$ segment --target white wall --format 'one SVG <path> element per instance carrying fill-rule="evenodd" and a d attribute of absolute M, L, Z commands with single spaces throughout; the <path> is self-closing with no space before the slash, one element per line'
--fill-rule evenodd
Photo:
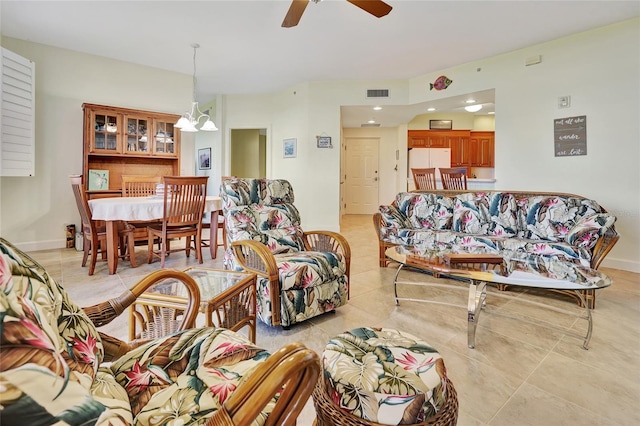
<path fill-rule="evenodd" d="M 605 265 L 640 272 L 640 168 L 636 167 L 640 158 L 640 81 L 640 19 L 636 19 L 506 54 L 401 81 L 331 81 L 303 83 L 274 94 L 219 96 L 215 104 L 218 132 L 209 137 L 198 133 L 195 140 L 182 139 L 193 152 L 184 167 L 195 158 L 195 146 L 213 146 L 214 166 L 219 160 L 222 170 L 228 165 L 229 128 L 267 128 L 267 176 L 286 178 L 292 182 L 305 228 L 339 230 L 340 164 L 340 105 L 377 105 L 381 99 L 366 100 L 366 89 L 389 88 L 391 97 L 382 104 L 392 105 L 409 104 L 489 89 L 496 90 L 496 188 L 571 192 L 594 198 L 619 218 L 616 226 L 622 239 L 608 256 Z M 67 176 L 82 169 L 82 102 L 90 102 L 181 114 L 190 104 L 192 77 L 3 37 L 2 45 L 36 62 L 36 176 L 32 178 L 0 178 L 0 235 L 26 248 L 64 247 L 64 223 L 79 223 Z M 553 118 L 587 115 L 588 156 L 555 158 L 553 152 Z M 406 149 L 406 124 L 395 129 L 396 141 L 385 133 L 381 162 L 390 180 L 396 149 Z M 395 173 L 395 181 L 380 183 L 380 200 L 391 200 L 403 185 L 403 173 Z M 282 159 L 282 139 L 298 138 L 298 158 Z M 444 91 L 435 92 L 424 89 L 442 73 L 456 81 Z M 315 136 L 326 135 L 334 137 L 334 149 L 317 149 Z M 557 109 L 557 96 L 572 96 L 572 107 L 564 110 Z M 525 68 L 525 57 L 541 54 L 543 63 Z M 400 155 L 399 170 L 406 170 L 406 160 Z"/>
<path fill-rule="evenodd" d="M 404 82 L 315 82 L 273 95 L 247 96 L 226 96 L 226 116 L 229 122 L 242 122 L 253 127 L 272 125 L 271 150 L 273 159 L 268 177 L 286 177 L 292 181 L 301 213 L 308 223 L 333 229 L 339 222 L 339 170 L 340 158 L 338 153 L 318 153 L 311 148 L 315 135 L 325 133 L 330 136 L 340 134 L 338 111 L 340 105 L 360 105 L 369 103 L 364 97 L 365 88 L 392 88 L 390 93 L 396 96 L 383 104 L 415 103 L 489 89 L 496 90 L 496 188 L 502 189 L 570 192 L 593 198 L 618 217 L 616 227 L 622 237 L 603 265 L 640 272 L 640 169 L 637 164 L 640 158 L 639 101 L 639 83 L 640 19 L 634 19 L 506 54 L 423 75 Z M 588 156 L 555 158 L 553 148 L 553 120 L 558 117 L 587 115 Z M 281 140 L 297 136 L 299 156 L 297 160 L 281 158 Z M 455 81 L 447 90 L 436 93 L 424 89 L 442 73 Z M 391 200 L 402 186 L 397 172 L 395 183 L 381 185 L 380 200 Z M 392 163 L 388 156 L 394 149 L 382 143 L 381 161 L 387 169 Z M 568 95 L 572 98 L 571 109 L 557 109 L 557 97 Z M 542 63 L 528 67 L 524 66 L 525 58 L 542 54 Z M 396 149 L 406 149 L 406 140 L 399 129 Z M 262 122 L 252 123 L 252 117 Z"/>
<path fill-rule="evenodd" d="M 36 65 L 36 175 L 32 177 L 0 177 L 0 235 L 26 250 L 65 247 L 65 224 L 80 224 L 80 219 L 70 186 L 69 175 L 81 173 L 83 153 L 83 115 L 82 106 L 84 102 L 180 114 L 191 105 L 192 81 L 190 76 L 137 65 L 9 38 L 2 37 L 2 46 L 34 61 Z M 193 138 L 188 136 L 181 139 L 185 150 L 193 153 Z M 182 171 L 193 170 L 193 154 L 189 158 L 183 159 Z"/>

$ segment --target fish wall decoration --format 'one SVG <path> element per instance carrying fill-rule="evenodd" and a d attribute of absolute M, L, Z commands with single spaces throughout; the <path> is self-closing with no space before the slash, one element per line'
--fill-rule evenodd
<path fill-rule="evenodd" d="M 447 77 L 443 75 L 441 75 L 432 83 L 430 83 L 430 90 L 436 89 L 437 90 L 443 90 L 447 88 L 453 81 Z"/>

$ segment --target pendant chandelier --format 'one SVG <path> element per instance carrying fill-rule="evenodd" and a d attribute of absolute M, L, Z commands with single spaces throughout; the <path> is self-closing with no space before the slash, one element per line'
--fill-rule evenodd
<path fill-rule="evenodd" d="M 198 130 L 209 131 L 217 131 L 218 129 L 208 114 L 203 113 L 199 108 L 198 103 L 196 100 L 196 49 L 200 47 L 200 44 L 195 43 L 190 46 L 194 49 L 193 58 L 193 93 L 191 110 L 183 115 L 174 126 L 184 132 L 197 132 Z M 199 130 L 196 126 L 204 116 L 206 120 Z"/>

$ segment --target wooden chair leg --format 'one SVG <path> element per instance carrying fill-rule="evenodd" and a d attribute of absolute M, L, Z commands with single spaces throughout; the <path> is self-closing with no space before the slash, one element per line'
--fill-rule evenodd
<path fill-rule="evenodd" d="M 129 257 L 130 263 L 133 268 L 137 267 L 135 252 L 135 238 L 132 232 L 128 236 L 128 245 Z"/>

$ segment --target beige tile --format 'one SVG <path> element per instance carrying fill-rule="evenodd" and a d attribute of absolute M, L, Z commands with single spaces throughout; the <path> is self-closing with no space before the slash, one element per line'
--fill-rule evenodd
<path fill-rule="evenodd" d="M 593 426 L 612 425 L 612 420 L 603 416 L 598 406 L 591 410 L 586 409 L 529 384 L 525 384 L 519 388 L 495 417 L 490 422 L 490 426 L 511 426 L 570 425 Z"/>
<path fill-rule="evenodd" d="M 638 400 L 640 396 L 640 386 L 637 381 L 629 379 L 622 374 L 614 376 L 608 371 L 602 369 L 591 367 L 577 360 L 553 353 L 550 353 L 526 382 L 556 396 L 586 409 L 595 411 L 605 418 L 609 418 L 612 424 L 640 424 L 640 413 L 637 408 Z"/>
<path fill-rule="evenodd" d="M 613 279 L 613 286 L 598 292 L 593 318 L 593 334 L 589 351 L 582 349 L 580 340 L 540 326 L 546 322 L 584 331 L 584 321 L 523 303 L 498 297 L 494 288 L 489 289 L 489 311 L 501 311 L 531 319 L 533 324 L 485 312 L 481 312 L 474 349 L 467 348 L 467 285 L 460 282 L 461 290 L 433 289 L 404 286 L 401 294 L 461 305 L 456 307 L 420 302 L 401 301 L 399 305 L 394 303 L 393 281 L 398 264 L 380 269 L 378 262 L 378 246 L 370 215 L 347 215 L 342 218 L 341 228 L 352 249 L 351 280 L 351 298 L 348 305 L 285 330 L 257 323 L 257 344 L 272 352 L 290 342 L 301 342 L 321 355 L 329 338 L 348 329 L 366 326 L 396 328 L 415 335 L 436 348 L 444 357 L 448 373 L 456 388 L 460 405 L 458 425 L 627 425 L 640 423 L 640 415 L 636 407 L 640 394 L 640 274 L 606 268 L 601 269 Z M 30 253 L 69 293 L 80 306 L 92 305 L 119 295 L 147 274 L 160 268 L 159 260 L 147 265 L 147 245 L 136 247 L 137 268 L 132 268 L 127 260 L 119 260 L 117 274 L 108 275 L 106 262 L 98 262 L 95 275 L 88 277 L 88 268 L 80 266 L 82 253 L 72 249 L 50 250 Z M 193 254 L 188 259 L 184 252 L 173 253 L 167 258 L 166 268 L 184 269 L 194 266 L 223 269 L 223 249 L 219 247 L 217 259 L 210 259 L 209 249 L 203 249 L 204 264 L 198 265 Z M 513 287 L 506 293 L 521 299 L 528 299 L 562 308 L 573 309 L 576 302 L 565 297 L 554 297 Z M 123 339 L 129 338 L 126 313 L 101 331 Z M 412 282 L 453 283 L 414 271 L 402 271 L 402 278 Z M 312 425 L 315 413 L 310 399 L 298 420 L 300 426 Z M 239 333 L 246 335 L 246 328 Z"/>

